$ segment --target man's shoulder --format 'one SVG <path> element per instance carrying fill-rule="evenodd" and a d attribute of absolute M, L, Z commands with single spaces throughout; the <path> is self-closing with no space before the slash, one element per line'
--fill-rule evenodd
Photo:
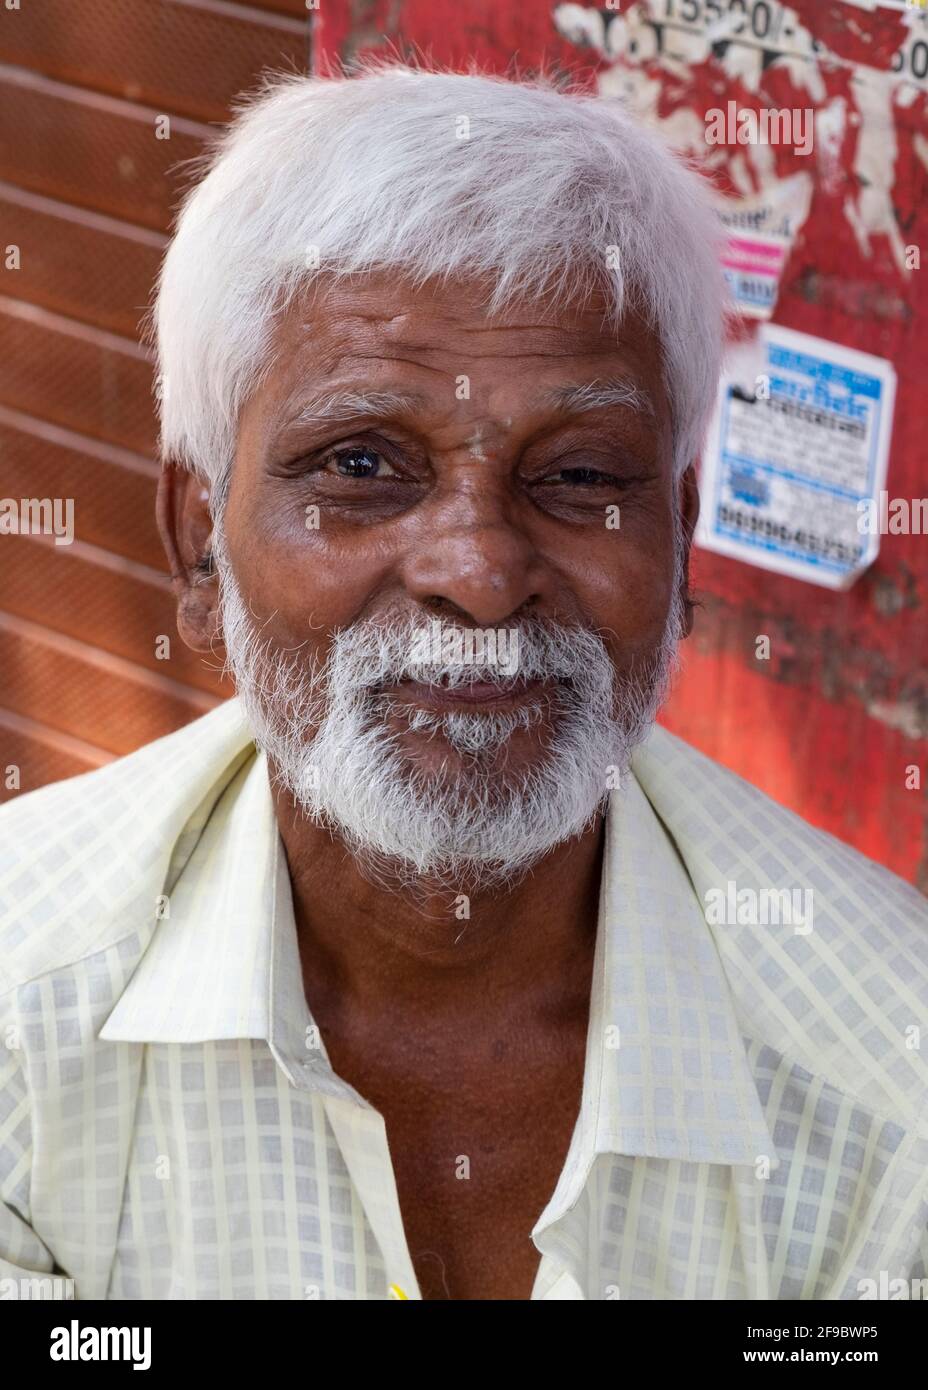
<path fill-rule="evenodd" d="M 253 746 L 237 700 L 230 700 L 184 727 L 98 769 L 23 794 L 0 807 L 0 992 L 105 947 L 139 920 L 151 919 L 160 889 L 181 837 L 197 834 L 223 786 Z"/>
<path fill-rule="evenodd" d="M 904 903 L 914 922 L 928 933 L 928 900 L 909 883 L 832 834 L 812 824 L 724 765 L 720 764 L 665 728 L 657 726 L 633 765 L 636 775 L 658 812 L 690 847 L 694 856 L 703 866 L 725 873 L 743 870 L 747 878 L 772 879 L 781 887 L 805 886 L 832 900 L 863 894 L 854 903 L 854 921 L 883 920 L 886 893 L 891 901 Z M 805 875 L 813 881 L 801 884 L 795 881 Z"/>
<path fill-rule="evenodd" d="M 823 830 L 816 828 L 748 782 L 660 727 L 635 758 L 635 775 L 682 856 L 723 963 L 745 1032 L 845 1092 L 852 1092 L 882 1114 L 915 1116 L 928 1100 L 928 1078 L 920 1036 L 928 1010 L 928 902 L 912 885 Z"/>

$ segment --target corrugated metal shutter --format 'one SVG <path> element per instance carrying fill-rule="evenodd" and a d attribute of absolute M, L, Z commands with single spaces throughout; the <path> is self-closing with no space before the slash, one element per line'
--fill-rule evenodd
<path fill-rule="evenodd" d="M 151 362 L 139 342 L 140 325 L 185 176 L 183 166 L 230 112 L 230 102 L 268 70 L 306 71 L 311 17 L 303 0 L 246 5 L 210 0 L 45 0 L 27 4 L 0 11 L 0 243 L 18 248 L 19 268 L 0 268 L 0 497 L 74 499 L 74 543 L 57 546 L 52 535 L 0 537 L 0 797 L 17 794 L 7 768 L 18 766 L 20 791 L 97 766 L 191 720 L 223 697 L 215 668 L 184 648 L 176 633 L 173 601 L 152 511 L 157 474 Z M 161 636 L 170 637 L 170 659 L 157 657 Z"/>

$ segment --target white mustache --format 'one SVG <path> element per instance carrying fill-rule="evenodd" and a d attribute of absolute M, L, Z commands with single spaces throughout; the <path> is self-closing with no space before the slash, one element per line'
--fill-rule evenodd
<path fill-rule="evenodd" d="M 419 615 L 410 614 L 363 621 L 335 634 L 329 659 L 333 670 L 340 667 L 355 689 L 382 689 L 408 681 L 454 689 L 476 684 L 490 684 L 505 688 L 516 682 L 543 680 L 566 683 L 580 680 L 592 661 L 602 661 L 606 653 L 602 640 L 592 629 L 538 617 L 527 617 L 503 629 L 471 629 L 432 618 L 426 626 Z M 442 659 L 441 653 L 456 647 L 465 651 L 478 645 L 472 640 L 475 632 L 484 637 L 478 660 Z M 424 648 L 440 656 L 420 659 Z"/>
<path fill-rule="evenodd" d="M 278 648 L 246 605 L 229 567 L 220 565 L 221 617 L 229 667 L 259 746 L 268 754 L 272 772 L 307 816 L 338 834 L 367 874 L 411 886 L 425 878 L 452 891 L 510 883 L 555 845 L 582 833 L 608 796 L 606 775 L 626 772 L 631 752 L 650 727 L 668 682 L 680 627 L 678 611 L 671 611 L 662 641 L 637 670 L 617 672 L 603 638 L 590 627 L 529 615 L 505 629 L 519 639 L 517 676 L 511 673 L 508 648 L 482 664 L 464 664 L 444 658 L 423 661 L 414 641 L 425 624 L 421 611 L 394 612 L 334 631 L 324 656 Z M 394 697 L 404 680 L 453 687 L 476 682 L 512 687 L 513 682 L 546 681 L 550 689 L 510 710 L 431 711 Z M 398 725 L 427 739 L 439 738 L 463 760 L 425 774 L 396 731 Z M 524 767 L 507 763 L 511 738 L 545 720 L 536 755 Z M 441 637 L 462 632 L 461 625 L 441 622 Z"/>

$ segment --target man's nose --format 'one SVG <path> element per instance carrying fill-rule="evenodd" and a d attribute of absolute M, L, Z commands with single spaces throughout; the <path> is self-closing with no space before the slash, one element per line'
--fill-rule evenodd
<path fill-rule="evenodd" d="M 525 606 L 540 605 L 550 596 L 551 576 L 533 541 L 516 515 L 517 503 L 498 488 L 476 486 L 446 496 L 425 521 L 421 542 L 406 553 L 402 576 L 405 587 L 412 598 L 431 607 L 450 605 L 471 619 L 477 628 L 498 625 Z"/>

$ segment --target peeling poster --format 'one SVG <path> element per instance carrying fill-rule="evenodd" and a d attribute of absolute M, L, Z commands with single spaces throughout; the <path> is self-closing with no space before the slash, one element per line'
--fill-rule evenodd
<path fill-rule="evenodd" d="M 702 510 L 695 540 L 703 547 L 776 572 L 836 589 L 846 588 L 876 559 L 880 533 L 867 523 L 879 504 L 886 476 L 895 392 L 895 370 L 889 361 L 765 322 L 753 342 L 733 352 L 723 375 L 701 469 Z"/>
<path fill-rule="evenodd" d="M 782 274 L 797 235 L 806 221 L 812 194 L 812 179 L 808 174 L 798 173 L 769 187 L 764 192 L 738 200 L 716 196 L 715 201 L 720 218 L 727 229 L 728 239 L 723 255 L 723 270 L 734 310 L 747 317 L 767 319 L 775 310 Z"/>

